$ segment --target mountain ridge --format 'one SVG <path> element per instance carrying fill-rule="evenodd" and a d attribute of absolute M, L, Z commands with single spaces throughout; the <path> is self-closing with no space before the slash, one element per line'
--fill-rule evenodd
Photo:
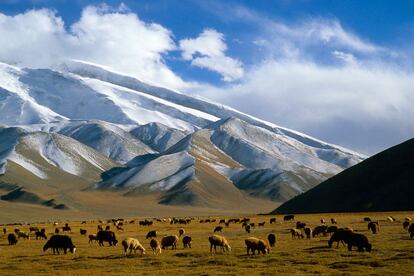
<path fill-rule="evenodd" d="M 169 205 L 171 209 L 185 207 L 224 210 L 237 209 L 242 203 L 247 209 L 264 211 L 272 203 L 277 205 L 311 188 L 331 176 L 361 161 L 366 157 L 349 150 L 324 142 L 301 133 L 269 123 L 226 106 L 153 85 L 147 84 L 136 78 L 118 73 L 97 65 L 78 62 L 68 62 L 58 70 L 48 69 L 20 68 L 0 63 L 0 123 L 5 125 L 0 131 L 10 132 L 0 145 L 0 181 L 18 185 L 42 198 L 53 198 L 68 206 L 74 211 L 94 210 L 99 213 L 109 209 L 103 204 L 99 210 L 92 203 L 111 194 L 114 201 L 118 201 L 118 208 L 131 209 L 123 204 L 135 199 L 151 198 L 151 206 Z M 13 139 L 22 132 L 26 139 Z M 133 207 L 138 211 L 145 207 L 138 204 Z"/>

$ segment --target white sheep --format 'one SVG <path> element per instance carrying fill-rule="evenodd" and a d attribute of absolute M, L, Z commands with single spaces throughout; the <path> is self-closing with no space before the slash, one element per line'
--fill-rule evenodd
<path fill-rule="evenodd" d="M 134 250 L 134 253 L 135 255 L 137 250 L 141 251 L 141 255 L 145 254 L 145 249 L 140 243 L 137 239 L 131 238 L 127 238 L 122 241 L 122 245 L 124 249 L 125 255 L 127 255 L 127 251 L 129 248 L 129 254 L 132 254 L 132 250 Z"/>
<path fill-rule="evenodd" d="M 247 239 L 246 238 L 245 242 L 247 249 L 247 255 L 249 255 L 250 250 L 254 256 L 256 249 L 260 255 L 260 253 L 267 254 L 265 253 L 270 253 L 270 247 L 268 242 L 264 240 L 253 237 L 251 237 Z"/>
<path fill-rule="evenodd" d="M 223 252 L 226 251 L 230 252 L 231 250 L 231 248 L 228 242 L 224 236 L 216 235 L 214 235 L 209 237 L 210 247 L 210 252 L 212 252 L 213 245 L 214 247 L 215 253 L 216 251 L 216 246 L 220 246 Z"/>

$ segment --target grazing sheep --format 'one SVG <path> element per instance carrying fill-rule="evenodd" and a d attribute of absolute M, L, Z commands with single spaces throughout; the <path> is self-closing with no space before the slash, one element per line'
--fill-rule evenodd
<path fill-rule="evenodd" d="M 261 253 L 263 254 L 270 253 L 270 247 L 267 241 L 259 239 L 254 237 L 249 237 L 251 238 L 245 239 L 245 243 L 247 250 L 247 255 L 249 255 L 250 250 L 254 256 L 256 250 L 257 250 L 259 255 Z"/>
<path fill-rule="evenodd" d="M 323 236 L 326 236 L 327 235 L 327 231 L 328 227 L 327 225 L 319 225 L 321 226 L 316 226 L 313 230 L 312 236 L 315 237 L 321 235 L 319 234 L 323 234 Z"/>
<path fill-rule="evenodd" d="M 251 231 L 251 226 L 250 225 L 246 225 L 245 227 L 245 231 L 248 233 L 252 232 Z"/>
<path fill-rule="evenodd" d="M 183 243 L 183 247 L 185 248 L 189 247 L 187 248 L 191 248 L 192 238 L 189 236 L 185 236 L 182 241 Z"/>
<path fill-rule="evenodd" d="M 348 246 L 348 250 L 351 251 L 353 246 L 358 247 L 358 252 L 363 252 L 364 250 L 364 248 L 367 252 L 371 252 L 372 248 L 372 246 L 369 242 L 367 237 L 365 235 L 357 233 L 350 232 L 350 234 L 346 236 L 344 241 L 346 242 Z"/>
<path fill-rule="evenodd" d="M 115 233 L 111 231 L 106 231 L 106 230 L 104 231 L 100 231 L 97 233 L 97 237 L 100 246 L 104 246 L 103 242 L 105 241 L 109 243 L 109 246 L 113 246 L 112 245 L 116 246 L 117 242 L 118 242 L 116 238 Z"/>
<path fill-rule="evenodd" d="M 17 244 L 17 240 L 18 242 L 16 235 L 12 233 L 11 232 L 8 236 L 8 239 L 9 245 L 13 245 Z"/>
<path fill-rule="evenodd" d="M 37 227 L 30 227 L 29 229 L 29 233 L 34 232 L 39 232 L 39 228 Z"/>
<path fill-rule="evenodd" d="M 253 228 L 255 228 L 255 223 L 250 223 L 249 225 Z"/>
<path fill-rule="evenodd" d="M 29 241 L 30 237 L 30 236 L 24 232 L 20 231 L 17 233 L 18 238 L 21 239 L 19 238 L 28 239 Z"/>
<path fill-rule="evenodd" d="M 332 233 L 331 234 L 336 232 L 338 229 L 338 227 L 336 226 L 330 226 L 328 227 L 326 232 L 328 233 Z"/>
<path fill-rule="evenodd" d="M 363 220 L 365 222 L 369 222 L 372 220 L 368 217 L 364 217 Z"/>
<path fill-rule="evenodd" d="M 125 255 L 126 257 L 128 249 L 129 251 L 130 256 L 132 253 L 133 250 L 135 255 L 137 250 L 141 251 L 141 255 L 145 254 L 145 249 L 140 243 L 137 239 L 133 238 L 125 238 L 121 243 L 124 249 Z"/>
<path fill-rule="evenodd" d="M 410 234 L 410 238 L 413 238 L 414 236 L 414 223 L 413 223 L 409 226 L 408 231 Z"/>
<path fill-rule="evenodd" d="M 151 239 L 150 244 L 150 246 L 153 252 L 153 254 L 161 254 L 161 247 L 159 241 L 155 239 Z"/>
<path fill-rule="evenodd" d="M 53 254 L 58 253 L 56 254 L 60 254 L 58 249 L 63 249 L 64 253 L 65 254 L 66 254 L 68 249 L 69 249 L 71 253 L 75 253 L 76 249 L 70 237 L 65 235 L 53 235 L 47 242 L 43 247 L 43 251 L 46 251 L 47 249 L 52 248 L 53 250 Z"/>
<path fill-rule="evenodd" d="M 153 238 L 157 237 L 157 231 L 155 230 L 151 230 L 153 231 L 149 231 L 146 236 L 146 239 Z"/>
<path fill-rule="evenodd" d="M 290 228 L 290 234 L 291 232 L 292 239 L 298 238 L 302 238 L 303 239 L 304 237 L 302 233 L 299 229 L 292 228 L 291 230 Z"/>
<path fill-rule="evenodd" d="M 337 224 L 337 222 L 335 218 L 332 218 L 330 219 L 332 224 Z"/>
<path fill-rule="evenodd" d="M 250 222 L 250 218 L 244 218 L 240 220 L 240 223 L 249 223 Z"/>
<path fill-rule="evenodd" d="M 267 236 L 267 237 L 270 247 L 274 247 L 276 243 L 276 238 L 275 234 L 271 233 Z"/>
<path fill-rule="evenodd" d="M 87 222 L 86 221 L 82 221 L 81 224 L 86 224 Z"/>
<path fill-rule="evenodd" d="M 321 223 L 324 224 L 326 223 L 325 219 L 321 218 Z"/>
<path fill-rule="evenodd" d="M 142 226 L 149 226 L 153 225 L 153 221 L 145 220 L 143 221 L 139 221 L 139 225 Z M 171 221 L 171 225 L 173 222 L 174 221 Z"/>
<path fill-rule="evenodd" d="M 171 246 L 171 249 L 176 249 L 176 246 L 179 239 L 179 237 L 175 235 L 169 235 L 171 236 L 166 236 L 162 238 L 161 243 L 161 247 L 162 249 L 166 249 L 166 248 Z"/>
<path fill-rule="evenodd" d="M 218 232 L 222 232 L 223 228 L 222 226 L 217 226 L 215 227 L 213 232 L 215 233 Z"/>
<path fill-rule="evenodd" d="M 263 227 L 264 226 L 266 222 L 262 222 L 258 223 L 258 225 L 259 227 Z"/>
<path fill-rule="evenodd" d="M 391 222 L 395 222 L 396 220 L 394 217 L 390 216 L 389 217 L 388 215 L 387 220 Z"/>
<path fill-rule="evenodd" d="M 311 239 L 312 231 L 313 230 L 309 227 L 305 227 L 304 230 L 305 234 L 307 239 Z"/>
<path fill-rule="evenodd" d="M 85 229 L 80 229 L 80 234 L 84 236 L 86 236 L 87 232 L 87 230 Z"/>
<path fill-rule="evenodd" d="M 284 216 L 284 221 L 287 221 L 294 220 L 294 215 L 288 215 Z"/>
<path fill-rule="evenodd" d="M 230 252 L 231 250 L 231 248 L 228 242 L 225 237 L 218 235 L 213 235 L 208 238 L 210 243 L 210 253 L 212 253 L 212 249 L 214 245 L 214 250 L 216 254 L 216 247 L 219 246 L 220 246 L 223 252 L 228 251 L 226 252 Z"/>
<path fill-rule="evenodd" d="M 269 224 L 270 223 L 271 224 L 276 223 L 276 218 L 270 218 Z"/>
<path fill-rule="evenodd" d="M 407 229 L 409 227 L 410 223 L 409 221 L 404 221 L 403 224 L 403 229 Z"/>
<path fill-rule="evenodd" d="M 179 231 L 179 237 L 180 237 L 185 234 L 185 230 L 182 228 L 180 228 Z"/>
<path fill-rule="evenodd" d="M 89 237 L 89 243 L 92 243 L 94 240 L 95 242 L 98 241 L 97 236 L 92 234 L 91 234 L 87 237 Z"/>
<path fill-rule="evenodd" d="M 219 222 L 219 224 L 225 224 L 225 219 L 221 219 Z"/>
<path fill-rule="evenodd" d="M 69 227 L 66 223 L 66 225 L 62 227 L 62 232 L 71 232 L 71 227 Z"/>
<path fill-rule="evenodd" d="M 371 230 L 374 235 L 375 233 L 376 235 L 377 231 L 379 231 L 379 226 L 378 222 L 374 222 L 372 221 L 368 223 L 368 230 Z"/>
<path fill-rule="evenodd" d="M 337 249 L 339 246 L 339 242 L 345 243 L 344 242 L 349 235 L 353 233 L 353 231 L 346 229 L 337 229 L 337 231 L 333 233 L 333 234 L 328 242 L 329 247 L 332 247 L 333 242 L 337 241 Z"/>
<path fill-rule="evenodd" d="M 37 231 L 36 233 L 35 231 L 35 236 L 36 240 L 40 239 L 44 239 L 47 240 L 47 237 L 44 231 Z"/>
<path fill-rule="evenodd" d="M 301 229 L 305 228 L 306 224 L 307 223 L 303 223 L 299 221 L 297 221 L 296 224 L 296 229 Z"/>

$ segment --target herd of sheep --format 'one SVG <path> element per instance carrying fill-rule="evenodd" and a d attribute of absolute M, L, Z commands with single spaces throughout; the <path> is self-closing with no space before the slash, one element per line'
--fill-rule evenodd
<path fill-rule="evenodd" d="M 321 224 L 313 228 L 309 227 L 306 223 L 296 220 L 295 227 L 290 229 L 292 239 L 309 239 L 317 237 L 331 235 L 327 245 L 331 247 L 336 241 L 339 248 L 339 243 L 346 244 L 350 251 L 354 246 L 360 251 L 364 251 L 371 252 L 372 246 L 367 237 L 361 233 L 357 233 L 349 227 L 336 227 L 337 222 L 335 218 L 331 218 L 331 225 L 327 225 L 324 219 L 321 219 Z M 37 227 L 29 226 L 29 233 L 26 233 L 17 228 L 9 234 L 7 228 L 3 228 L 3 232 L 7 237 L 9 245 L 16 245 L 19 239 L 31 239 L 29 234 L 34 233 L 36 239 L 43 239 L 47 241 L 43 248 L 43 252 L 51 248 L 54 254 L 59 254 L 62 249 L 65 255 L 68 252 L 75 253 L 76 247 L 73 243 L 71 237 L 60 233 L 60 231 L 65 232 L 72 232 L 71 228 L 67 223 L 62 227 L 58 228 L 56 223 L 54 223 L 55 233 L 47 240 L 46 232 L 44 228 L 40 229 Z M 225 237 L 215 233 L 224 231 L 222 224 L 228 227 L 231 223 L 236 224 L 241 224 L 242 228 L 248 233 L 254 228 L 264 226 L 266 222 L 261 222 L 257 224 L 251 223 L 249 218 L 241 219 L 221 219 L 218 226 L 213 228 L 213 235 L 209 236 L 208 240 L 210 244 L 210 253 L 217 251 L 217 246 L 223 252 L 231 252 L 231 246 Z M 156 230 L 152 230 L 147 233 L 146 239 L 150 239 L 150 246 L 153 254 L 161 254 L 162 250 L 170 248 L 174 250 L 181 239 L 184 248 L 192 248 L 192 240 L 191 236 L 185 234 L 185 228 L 180 228 L 177 235 L 167 235 L 162 237 L 160 241 L 157 239 L 158 235 Z M 253 237 L 249 237 L 244 241 L 248 255 L 258 253 L 266 254 L 270 253 L 270 249 L 276 245 L 276 235 L 273 233 L 269 233 L 266 240 Z M 99 221 L 97 228 L 97 234 L 89 234 L 89 243 L 96 242 L 102 247 L 106 241 L 110 246 L 116 246 L 118 243 L 115 232 L 111 231 L 109 224 L 103 229 L 102 225 L 104 221 Z M 147 251 L 137 238 L 128 237 L 122 240 L 121 244 L 125 254 L 135 254 L 138 250 L 142 255 Z M 180 219 L 175 218 L 171 219 L 159 219 L 139 221 L 139 226 L 152 226 L 154 221 L 185 225 L 190 223 L 195 219 Z M 379 233 L 379 225 L 378 221 L 373 221 L 368 217 L 364 217 L 363 221 L 367 222 L 368 229 L 374 234 Z M 403 222 L 403 228 L 409 232 L 410 238 L 414 238 L 414 223 L 411 223 L 411 218 L 406 217 Z M 124 223 L 128 223 L 122 219 L 113 219 L 106 222 L 112 224 L 119 230 L 123 230 Z M 288 222 L 294 220 L 294 215 L 286 215 L 283 220 Z M 199 220 L 199 223 L 215 223 L 216 219 Z M 82 236 L 86 236 L 88 230 L 80 228 L 79 232 Z M 270 218 L 269 223 L 271 224 L 276 223 L 276 218 Z M 388 217 L 388 221 L 395 221 L 394 217 Z M 135 224 L 135 221 L 129 221 L 128 224 Z M 82 224 L 86 224 L 85 220 Z"/>

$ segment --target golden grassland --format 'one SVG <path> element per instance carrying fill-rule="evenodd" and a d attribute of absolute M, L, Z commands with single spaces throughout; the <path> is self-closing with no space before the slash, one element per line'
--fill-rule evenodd
<path fill-rule="evenodd" d="M 119 241 L 127 237 L 138 238 L 147 250 L 145 255 L 124 256 L 122 245 L 99 247 L 97 243 L 89 244 L 87 237 L 80 235 L 79 228 L 88 229 L 88 234 L 96 232 L 98 221 L 83 224 L 79 221 L 67 221 L 72 229 L 71 236 L 77 248 L 76 254 L 53 255 L 51 251 L 42 252 L 45 240 L 20 240 L 16 246 L 8 246 L 7 235 L 0 234 L 0 275 L 123 275 L 130 274 L 163 275 L 167 274 L 174 275 L 283 275 L 326 274 L 365 275 L 369 274 L 380 275 L 414 275 L 414 240 L 410 239 L 407 231 L 403 229 L 402 222 L 405 217 L 414 217 L 414 212 L 397 212 L 393 213 L 364 213 L 296 215 L 295 219 L 304 222 L 313 227 L 319 225 L 322 217 L 327 220 L 333 217 L 337 219 L 339 226 L 348 226 L 361 233 L 366 234 L 373 245 L 372 253 L 354 251 L 350 252 L 343 246 L 327 248 L 328 237 L 319 237 L 308 240 L 292 240 L 289 231 L 296 222 L 283 222 L 283 216 L 250 216 L 253 222 L 267 221 L 264 227 L 257 227 L 248 235 L 239 224 L 232 224 L 224 229 L 222 234 L 227 238 L 233 250 L 229 253 L 210 254 L 208 236 L 213 235 L 213 229 L 219 223 L 199 223 L 199 216 L 188 225 L 182 225 L 157 222 L 152 226 L 139 226 L 136 224 L 124 224 L 124 231 L 119 231 L 111 224 L 111 229 L 115 231 Z M 161 255 L 153 255 L 145 236 L 149 230 L 158 230 L 159 238 L 168 234 L 178 234 L 178 228 L 182 228 L 193 238 L 192 249 L 184 249 L 180 240 L 176 250 L 164 250 Z M 277 244 L 268 255 L 246 255 L 244 239 L 251 236 L 265 239 L 268 233 L 276 233 Z M 367 223 L 362 220 L 367 216 L 380 221 L 380 231 L 375 235 L 368 231 Z M 34 226 L 45 227 L 49 237 L 54 230 L 53 224 L 31 224 Z M 7 231 L 11 232 L 15 227 L 28 232 L 29 225 L 22 226 L 7 226 Z M 270 225 L 268 220 L 272 217 L 277 217 L 277 223 Z M 396 223 L 385 220 L 390 215 L 396 218 Z M 231 217 L 213 217 L 217 219 Z"/>

